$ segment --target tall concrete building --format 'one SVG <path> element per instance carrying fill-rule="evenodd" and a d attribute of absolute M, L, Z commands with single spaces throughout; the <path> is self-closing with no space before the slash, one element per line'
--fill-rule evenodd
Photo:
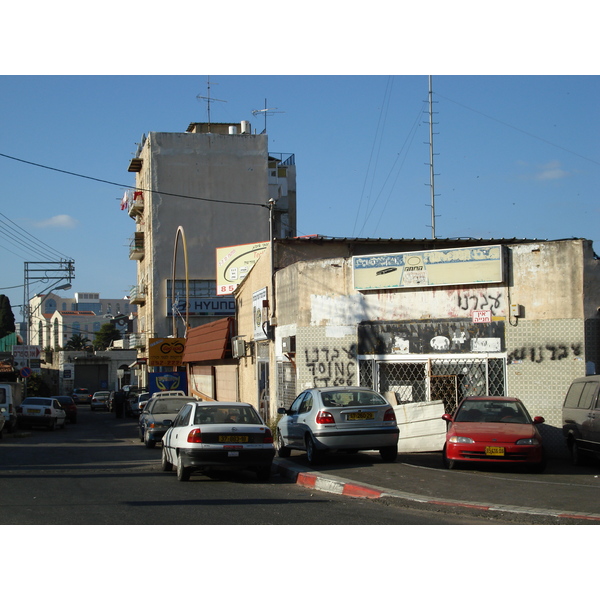
<path fill-rule="evenodd" d="M 126 194 L 121 205 L 135 221 L 135 231 L 130 244 L 129 258 L 137 261 L 137 281 L 130 294 L 130 302 L 137 306 L 137 331 L 129 345 L 138 349 L 138 357 L 148 356 L 148 339 L 184 335 L 184 325 L 195 327 L 236 313 L 233 295 L 220 295 L 216 288 L 216 248 L 268 242 L 270 236 L 282 238 L 296 235 L 296 180 L 294 155 L 269 153 L 267 133 L 252 133 L 248 120 L 237 123 L 191 123 L 185 133 L 151 133 L 144 135 L 128 170 L 136 174 L 135 189 Z"/>

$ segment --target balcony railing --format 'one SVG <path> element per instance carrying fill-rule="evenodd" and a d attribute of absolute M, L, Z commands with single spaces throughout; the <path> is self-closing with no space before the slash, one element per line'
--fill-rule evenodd
<path fill-rule="evenodd" d="M 146 293 L 145 286 L 133 286 L 130 291 L 129 296 L 129 300 L 130 304 L 136 304 L 140 305 L 145 304 L 146 300 Z"/>
<path fill-rule="evenodd" d="M 130 348 L 146 348 L 146 333 L 138 333 L 136 334 L 131 334 L 129 337 L 129 342 Z"/>
<path fill-rule="evenodd" d="M 133 239 L 130 242 L 129 258 L 133 260 L 139 260 L 143 259 L 145 254 L 144 245 L 144 236 L 143 232 L 136 232 Z"/>

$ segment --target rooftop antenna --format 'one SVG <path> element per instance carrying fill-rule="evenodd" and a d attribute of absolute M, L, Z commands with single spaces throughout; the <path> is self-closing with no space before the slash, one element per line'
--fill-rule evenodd
<path fill-rule="evenodd" d="M 435 211 L 434 173 L 434 168 L 433 135 L 434 135 L 433 128 L 434 123 L 433 118 L 432 81 L 432 76 L 429 76 L 429 143 L 430 159 L 429 163 L 430 171 L 430 181 L 431 215 L 431 228 L 432 232 L 431 235 L 432 239 L 436 239 L 435 224 L 435 220 L 436 216 Z"/>
<path fill-rule="evenodd" d="M 265 121 L 263 133 L 266 133 L 267 129 L 267 116 L 270 114 L 280 114 L 285 111 L 278 111 L 276 107 L 274 108 L 267 108 L 267 99 L 265 99 L 265 109 L 260 109 L 252 110 L 253 117 L 259 115 L 257 114 L 264 113 L 264 121 Z"/>
<path fill-rule="evenodd" d="M 198 100 L 207 100 L 208 126 L 208 133 L 210 133 L 210 126 L 211 122 L 210 117 L 210 106 L 211 102 L 218 101 L 226 103 L 228 101 L 211 98 L 210 91 L 211 82 L 209 77 L 207 77 L 207 96 L 197 95 Z"/>

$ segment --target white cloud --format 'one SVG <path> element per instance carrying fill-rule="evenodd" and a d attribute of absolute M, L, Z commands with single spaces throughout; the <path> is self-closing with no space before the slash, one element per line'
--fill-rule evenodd
<path fill-rule="evenodd" d="M 555 160 L 545 165 L 541 166 L 538 172 L 535 176 L 535 179 L 540 180 L 550 180 L 561 179 L 570 175 L 571 174 L 560 167 L 560 162 Z"/>
<path fill-rule="evenodd" d="M 39 228 L 71 229 L 75 228 L 78 223 L 77 220 L 68 215 L 57 215 L 42 221 L 37 221 L 34 225 Z"/>

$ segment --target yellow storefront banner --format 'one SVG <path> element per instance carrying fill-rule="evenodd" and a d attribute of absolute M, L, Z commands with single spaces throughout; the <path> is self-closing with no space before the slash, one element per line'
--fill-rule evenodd
<path fill-rule="evenodd" d="M 151 338 L 149 345 L 148 366 L 181 366 L 186 339 L 184 338 Z"/>

